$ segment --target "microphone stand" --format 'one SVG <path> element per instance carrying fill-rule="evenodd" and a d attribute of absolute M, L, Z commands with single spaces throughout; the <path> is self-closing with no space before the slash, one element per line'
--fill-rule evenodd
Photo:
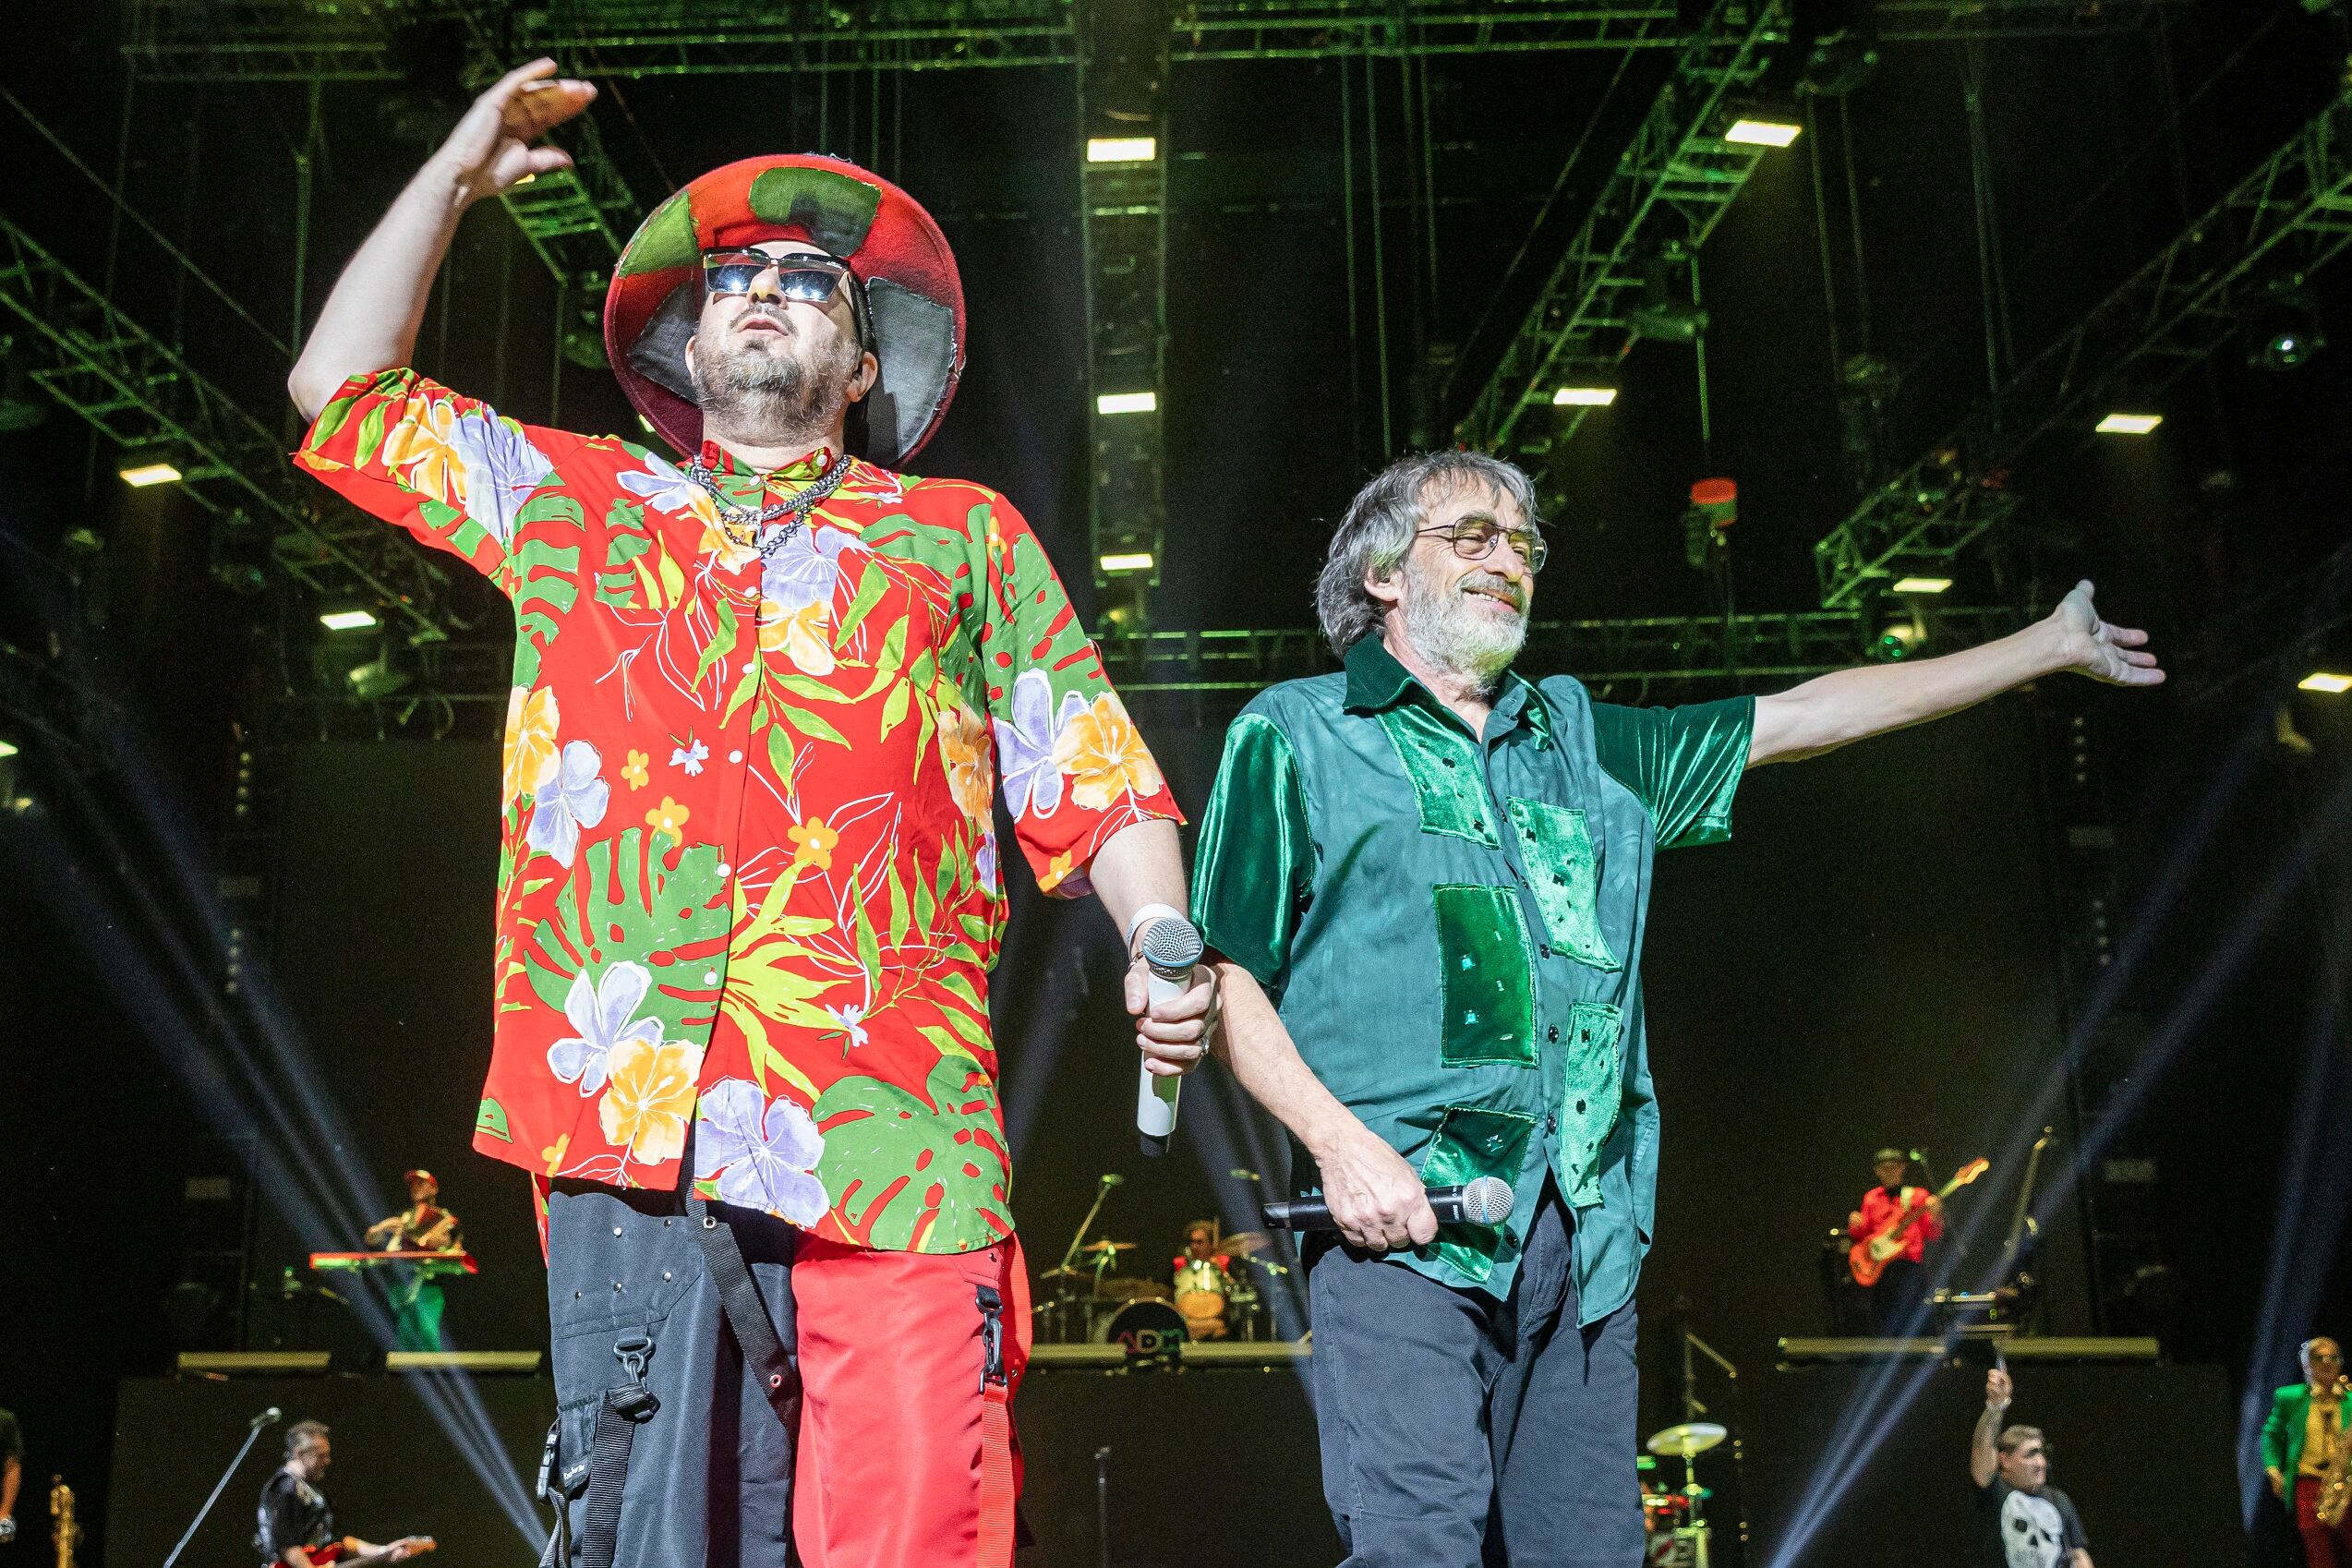
<path fill-rule="evenodd" d="M 174 1568 L 256 1441 L 266 1421 L 256 1421 L 249 1424 L 247 1435 L 183 1536 L 163 1562 L 163 1568 Z"/>
<path fill-rule="evenodd" d="M 1107 1176 L 1100 1179 L 1096 1196 L 1057 1265 L 1060 1270 L 1068 1271 L 1074 1263 L 1079 1251 L 1100 1212 L 1111 1188 L 1118 1183 L 1115 1177 Z"/>

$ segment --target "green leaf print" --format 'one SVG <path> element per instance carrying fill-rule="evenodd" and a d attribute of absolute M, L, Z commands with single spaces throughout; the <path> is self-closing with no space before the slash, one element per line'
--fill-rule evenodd
<path fill-rule="evenodd" d="M 850 1229 L 875 1247 L 890 1250 L 963 1251 L 992 1244 L 1011 1230 L 1011 1219 L 996 1190 L 1005 1175 L 995 1089 L 984 1073 L 963 1055 L 944 1055 L 929 1075 L 925 1090 L 931 1104 L 883 1080 L 860 1075 L 838 1080 L 817 1101 L 812 1113 L 825 1137 L 818 1174 Z"/>
<path fill-rule="evenodd" d="M 503 1142 L 512 1142 L 507 1115 L 502 1106 L 494 1099 L 485 1097 L 479 1104 L 476 1127 L 476 1133 L 488 1136 Z"/>
<path fill-rule="evenodd" d="M 836 649 L 846 649 L 858 628 L 882 597 L 888 585 L 888 573 L 876 562 L 869 561 L 864 570 L 856 594 L 842 619 L 834 639 Z"/>
<path fill-rule="evenodd" d="M 661 863 L 669 839 L 655 834 L 649 854 L 645 829 L 631 827 L 615 838 L 586 847 L 551 917 L 537 925 L 526 963 L 532 987 L 544 1003 L 561 1011 L 575 976 L 585 971 L 596 985 L 609 964 L 625 959 L 648 966 L 655 981 L 640 1014 L 660 1019 L 667 1039 L 697 1039 L 715 1013 L 718 995 L 718 961 L 731 922 L 715 846 L 692 846 L 680 850 L 675 872 Z"/>
<path fill-rule="evenodd" d="M 845 736 L 831 724 L 809 710 L 778 702 L 774 705 L 776 712 L 803 735 L 812 739 L 826 741 L 847 747 L 850 743 Z"/>

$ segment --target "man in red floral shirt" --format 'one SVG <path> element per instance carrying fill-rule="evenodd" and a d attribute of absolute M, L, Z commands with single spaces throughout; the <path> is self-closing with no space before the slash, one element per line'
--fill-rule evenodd
<path fill-rule="evenodd" d="M 494 1048 L 475 1144 L 540 1178 L 560 1407 L 553 1477 L 583 1567 L 783 1563 L 789 1528 L 809 1566 L 1008 1562 L 1017 1465 L 1006 1407 L 1027 1355 L 1027 1285 L 1014 1229 L 986 989 L 1007 911 L 991 804 L 1000 780 L 1020 850 L 1049 894 L 1097 893 L 1130 939 L 1186 903 L 1173 801 L 1033 534 L 1006 500 L 977 485 L 897 474 L 943 418 L 963 361 L 963 296 L 944 235 L 905 192 L 854 165 L 817 156 L 751 158 L 696 179 L 653 211 L 619 259 L 606 306 L 610 358 L 636 406 L 691 463 L 681 469 L 635 444 L 520 425 L 406 368 L 432 277 L 464 209 L 566 159 L 532 142 L 594 96 L 537 61 L 485 92 L 363 246 L 326 304 L 289 387 L 313 425 L 296 460 L 343 496 L 484 572 L 513 602 L 518 631 L 502 787 Z M 1140 965 L 1127 986 L 1147 1066 L 1174 1074 L 1200 1059 L 1215 1000 L 1208 978 L 1148 1010 Z"/>

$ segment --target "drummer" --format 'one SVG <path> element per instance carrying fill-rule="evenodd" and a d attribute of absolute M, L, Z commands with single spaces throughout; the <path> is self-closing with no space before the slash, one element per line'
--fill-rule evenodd
<path fill-rule="evenodd" d="M 1176 1304 L 1186 1319 L 1188 1329 L 1193 1339 L 1224 1338 L 1227 1331 L 1226 1313 L 1235 1289 L 1230 1272 L 1231 1255 L 1220 1248 L 1218 1224 L 1212 1220 L 1197 1220 L 1185 1226 L 1184 1251 L 1171 1260 Z"/>

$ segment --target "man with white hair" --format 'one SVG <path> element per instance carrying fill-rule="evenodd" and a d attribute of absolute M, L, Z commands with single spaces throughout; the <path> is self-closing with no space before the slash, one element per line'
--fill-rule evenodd
<path fill-rule="evenodd" d="M 1307 1258 L 1325 1491 L 1352 1563 L 1465 1568 L 1499 1555 L 1514 1563 L 1628 1564 L 1639 1560 L 1634 1287 L 1652 1235 L 1658 1140 L 1637 977 L 1656 850 L 1728 838 L 1733 792 L 1746 766 L 1809 755 L 1954 711 L 2022 682 L 2069 669 L 2129 686 L 2161 681 L 2141 633 L 2105 625 L 2081 584 L 2049 618 L 2010 637 L 1940 659 L 1836 672 L 1777 695 L 1651 709 L 1595 703 L 1574 679 L 1514 672 L 1547 548 L 1526 476 L 1483 453 L 1451 452 L 1403 459 L 1364 488 L 1336 530 L 1317 594 L 1321 622 L 1345 672 L 1279 684 L 1253 700 L 1233 725 L 1195 859 L 1194 919 L 1218 955 L 1226 1056 L 1240 1081 L 1292 1131 L 1296 1187 L 1324 1197 L 1345 1245 L 1309 1245 Z M 1439 1225 L 1424 1190 L 1485 1176 L 1510 1182 L 1516 1203 L 1500 1227 Z"/>

